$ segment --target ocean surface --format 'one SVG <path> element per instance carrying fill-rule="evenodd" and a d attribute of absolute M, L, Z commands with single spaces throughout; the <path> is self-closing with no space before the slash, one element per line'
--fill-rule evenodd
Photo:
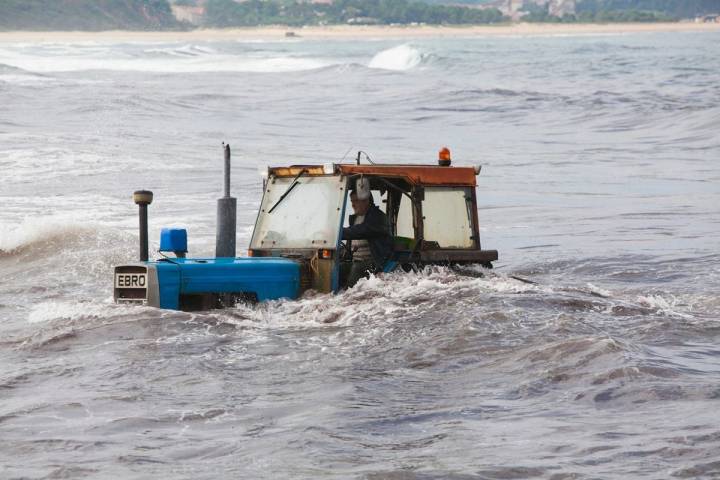
<path fill-rule="evenodd" d="M 402 480 L 720 478 L 720 33 L 647 33 L 643 34 L 405 39 L 238 41 L 179 43 L 0 43 L 0 479 L 387 479 Z M 191 256 L 213 254 L 216 198 L 222 195 L 222 141 L 233 148 L 233 192 L 238 198 L 238 243 L 241 253 L 249 241 L 261 192 L 261 166 L 351 160 L 359 149 L 377 162 L 434 163 L 439 147 L 450 146 L 456 166 L 482 164 L 478 190 L 482 245 L 501 252 L 495 270 L 437 268 L 370 279 L 339 295 L 309 294 L 302 299 L 193 314 L 111 304 L 112 266 L 137 257 L 137 209 L 130 193 L 143 187 L 156 193 L 150 209 L 151 248 L 156 249 L 161 226 L 187 227 Z"/>

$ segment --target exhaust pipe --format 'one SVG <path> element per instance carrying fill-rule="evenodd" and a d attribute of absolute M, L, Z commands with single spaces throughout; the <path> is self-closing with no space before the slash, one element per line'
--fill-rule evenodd
<path fill-rule="evenodd" d="M 133 192 L 133 200 L 139 207 L 139 231 L 140 249 L 139 251 L 140 261 L 147 262 L 149 258 L 148 245 L 148 223 L 147 206 L 152 203 L 153 198 L 153 194 L 151 191 L 143 190 Z"/>
<path fill-rule="evenodd" d="M 236 209 L 237 205 L 236 198 L 230 197 L 230 164 L 231 152 L 229 144 L 224 144 L 224 197 L 217 200 L 217 220 L 216 243 L 216 257 L 225 257 L 236 258 Z"/>

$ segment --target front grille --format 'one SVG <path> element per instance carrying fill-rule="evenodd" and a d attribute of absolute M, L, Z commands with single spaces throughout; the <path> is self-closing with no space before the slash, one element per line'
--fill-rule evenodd
<path fill-rule="evenodd" d="M 116 303 L 145 303 L 147 299 L 148 276 L 147 267 L 135 265 L 129 265 L 127 266 L 119 266 L 115 268 L 114 277 L 114 299 Z"/>

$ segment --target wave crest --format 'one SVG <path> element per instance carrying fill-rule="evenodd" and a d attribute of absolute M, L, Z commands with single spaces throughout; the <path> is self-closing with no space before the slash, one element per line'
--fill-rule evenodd
<path fill-rule="evenodd" d="M 58 220 L 36 219 L 34 220 L 26 220 L 16 228 L 11 229 L 4 226 L 0 231 L 0 257 L 24 253 L 28 250 L 61 242 L 65 242 L 70 238 L 76 238 L 93 230 L 88 227 L 81 226 L 76 224 L 69 224 Z"/>
<path fill-rule="evenodd" d="M 12 257 L 32 254 L 34 260 L 57 255 L 62 252 L 81 251 L 85 252 L 97 250 L 112 257 L 111 253 L 105 252 L 107 248 L 114 248 L 125 253 L 128 248 L 126 240 L 119 231 L 96 224 L 85 223 L 73 218 L 65 218 L 61 216 L 49 216 L 29 219 L 24 220 L 21 224 L 14 226 L 0 223 L 0 259 L 4 257 Z"/>
<path fill-rule="evenodd" d="M 406 71 L 414 68 L 421 64 L 426 59 L 426 55 L 422 53 L 419 49 L 415 48 L 407 44 L 405 44 L 384 50 L 376 54 L 371 60 L 368 65 L 369 68 L 397 71 Z"/>

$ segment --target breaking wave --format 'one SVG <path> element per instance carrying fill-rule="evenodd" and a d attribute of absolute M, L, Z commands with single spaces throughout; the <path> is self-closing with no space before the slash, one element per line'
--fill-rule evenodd
<path fill-rule="evenodd" d="M 70 223 L 59 218 L 50 217 L 41 219 L 26 219 L 18 226 L 14 228 L 6 225 L 0 225 L 0 257 L 23 254 L 31 250 L 38 250 L 48 248 L 54 248 L 61 243 L 66 244 L 96 231 L 93 227 Z"/>
<path fill-rule="evenodd" d="M 9 65 L 2 63 L 0 63 L 0 74 L 4 74 L 9 72 L 12 73 L 22 72 L 23 70 L 19 68 Z"/>
<path fill-rule="evenodd" d="M 194 57 L 204 55 L 210 55 L 215 54 L 218 52 L 212 48 L 189 44 L 175 48 L 153 48 L 144 50 L 144 53 L 149 54 L 154 54 L 166 56 L 183 57 Z"/>
<path fill-rule="evenodd" d="M 33 86 L 31 85 L 43 84 L 57 81 L 54 78 L 29 72 L 21 68 L 6 64 L 0 62 L 0 82 L 8 84 L 27 85 Z"/>
<path fill-rule="evenodd" d="M 298 57 L 273 53 L 241 54 L 214 53 L 211 49 L 189 46 L 180 48 L 150 49 L 139 55 L 103 55 L 95 53 L 87 55 L 15 55 L 10 59 L 12 67 L 31 72 L 45 73 L 54 72 L 105 71 L 168 73 L 235 72 L 262 73 L 277 73 L 312 70 L 334 65 L 336 61 L 327 59 L 307 57 Z"/>
<path fill-rule="evenodd" d="M 24 271 L 37 270 L 47 276 L 75 273 L 91 282 L 96 278 L 105 278 L 111 264 L 132 258 L 131 249 L 134 244 L 131 235 L 115 228 L 79 219 L 73 216 L 49 216 L 23 220 L 21 224 L 14 226 L 0 224 L 0 260 L 20 259 L 2 267 L 7 278 L 22 278 Z"/>
<path fill-rule="evenodd" d="M 368 68 L 398 71 L 404 71 L 413 69 L 422 63 L 427 57 L 419 49 L 407 44 L 405 44 L 384 50 L 376 54 L 368 64 Z"/>

